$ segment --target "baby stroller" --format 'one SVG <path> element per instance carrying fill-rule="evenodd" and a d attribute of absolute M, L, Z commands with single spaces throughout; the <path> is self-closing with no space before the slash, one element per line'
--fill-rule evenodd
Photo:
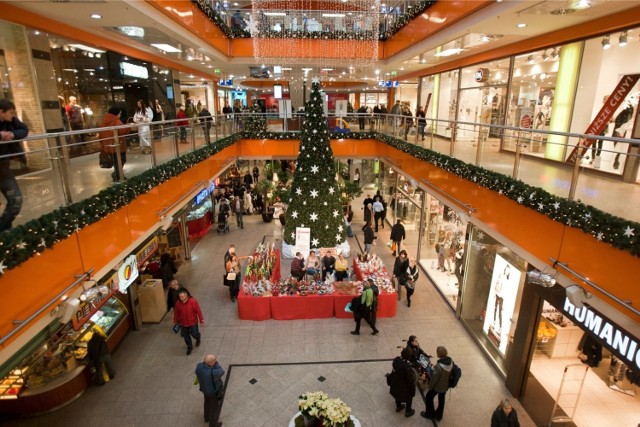
<path fill-rule="evenodd" d="M 218 215 L 217 233 L 225 233 L 230 231 L 229 225 L 227 220 L 228 216 L 227 211 L 222 209 Z"/>

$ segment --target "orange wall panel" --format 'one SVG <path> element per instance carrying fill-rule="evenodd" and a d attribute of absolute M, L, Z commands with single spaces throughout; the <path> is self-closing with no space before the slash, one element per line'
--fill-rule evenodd
<path fill-rule="evenodd" d="M 128 247 L 133 241 L 130 231 L 129 222 L 126 209 L 119 209 L 119 210 L 106 216 L 101 220 L 78 231 L 78 238 L 84 269 L 94 268 L 96 271 L 113 260 L 122 251 Z"/>
<path fill-rule="evenodd" d="M 4 296 L 0 302 L 0 335 L 4 336 L 13 329 L 12 321 L 17 320 L 24 320 L 37 311 L 76 280 L 75 276 L 85 272 L 82 263 L 77 237 L 75 234 L 55 244 L 52 249 L 47 249 L 39 255 L 35 256 L 13 269 L 5 271 L 1 278 L 2 291 Z M 45 311 L 41 317 L 49 315 L 49 311 Z"/>
<path fill-rule="evenodd" d="M 597 241 L 594 237 L 575 228 L 567 227 L 565 231 L 560 255 L 556 258 L 561 262 L 567 264 L 569 268 L 584 275 L 593 282 L 623 300 L 631 301 L 634 307 L 640 307 L 640 293 L 636 285 L 637 279 L 640 275 L 640 259 L 626 252 L 618 250 L 606 243 Z M 593 288 L 576 278 L 576 283 L 582 286 L 602 299 L 616 306 L 614 302 Z M 640 317 L 626 310 L 626 315 L 640 322 Z M 559 271 L 568 276 L 569 274 L 558 267 Z M 623 310 L 622 306 L 617 306 Z"/>

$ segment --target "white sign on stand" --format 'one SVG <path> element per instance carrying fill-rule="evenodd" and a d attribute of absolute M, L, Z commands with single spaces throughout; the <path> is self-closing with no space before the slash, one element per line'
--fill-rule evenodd
<path fill-rule="evenodd" d="M 328 95 L 323 91 L 320 92 L 323 104 L 323 108 L 324 116 L 327 117 L 328 117 Z"/>
<path fill-rule="evenodd" d="M 295 236 L 296 236 L 295 243 L 295 252 L 300 252 L 306 259 L 309 255 L 310 249 L 310 228 L 296 227 L 296 231 Z"/>
<path fill-rule="evenodd" d="M 291 100 L 289 99 L 281 99 L 277 102 L 279 102 L 279 118 L 284 119 L 288 119 L 292 118 L 291 104 Z"/>
<path fill-rule="evenodd" d="M 348 101 L 346 100 L 337 100 L 336 102 L 335 115 L 337 117 L 346 117 L 348 113 Z"/>

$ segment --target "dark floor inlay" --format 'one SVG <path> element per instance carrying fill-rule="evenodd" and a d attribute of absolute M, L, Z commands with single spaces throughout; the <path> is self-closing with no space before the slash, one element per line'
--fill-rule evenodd
<path fill-rule="evenodd" d="M 248 381 L 253 385 L 258 382 L 255 378 L 252 378 L 252 379 Z"/>
<path fill-rule="evenodd" d="M 323 382 L 327 379 L 326 378 L 322 376 L 320 376 L 319 378 L 318 376 L 318 381 Z"/>

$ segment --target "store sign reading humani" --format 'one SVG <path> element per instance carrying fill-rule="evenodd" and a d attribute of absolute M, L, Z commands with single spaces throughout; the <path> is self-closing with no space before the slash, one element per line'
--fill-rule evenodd
<path fill-rule="evenodd" d="M 639 340 L 595 310 L 591 307 L 585 305 L 581 308 L 577 307 L 566 298 L 563 309 L 567 316 L 576 324 L 591 332 L 606 348 L 622 360 L 629 367 L 636 366 L 632 369 L 640 369 L 640 349 Z"/>

